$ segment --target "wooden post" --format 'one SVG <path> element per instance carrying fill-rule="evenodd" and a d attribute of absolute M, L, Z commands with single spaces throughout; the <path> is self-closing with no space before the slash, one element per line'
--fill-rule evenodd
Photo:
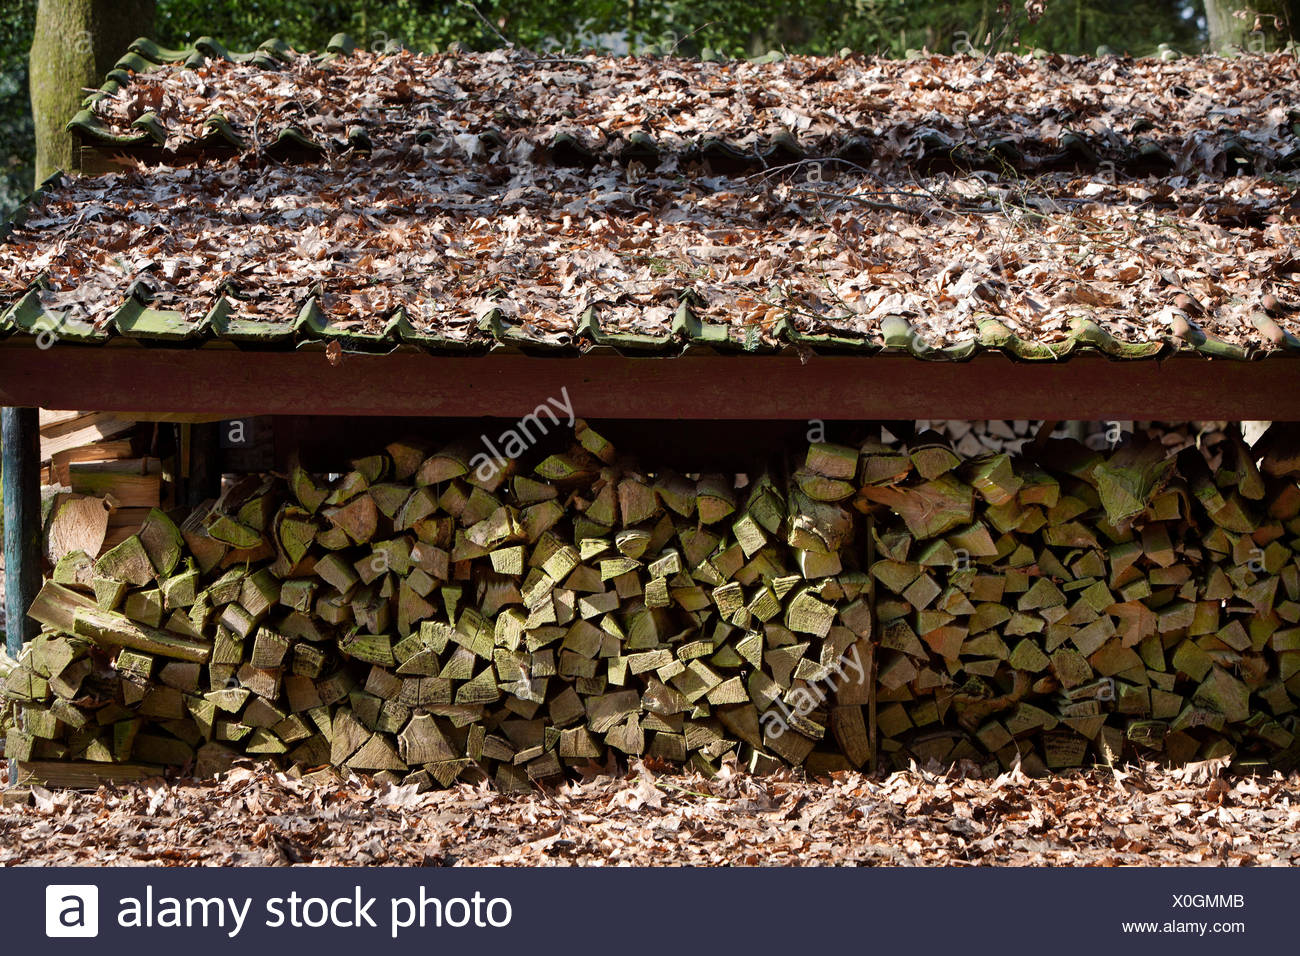
<path fill-rule="evenodd" d="M 23 643 L 35 636 L 39 629 L 38 624 L 28 618 L 26 612 L 39 589 L 41 581 L 41 509 L 39 475 L 39 421 L 37 408 L 6 408 L 0 411 L 0 453 L 2 457 L 3 479 L 6 629 L 8 654 L 16 658 Z"/>

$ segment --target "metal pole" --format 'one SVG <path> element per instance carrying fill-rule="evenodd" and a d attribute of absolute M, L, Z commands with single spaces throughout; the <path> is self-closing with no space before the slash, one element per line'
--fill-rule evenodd
<path fill-rule="evenodd" d="M 37 635 L 40 626 L 26 614 L 41 585 L 41 506 L 39 476 L 40 455 L 38 410 L 34 408 L 7 408 L 0 409 L 0 463 L 2 469 L 4 520 L 5 593 L 7 652 L 16 659 L 23 644 Z"/>

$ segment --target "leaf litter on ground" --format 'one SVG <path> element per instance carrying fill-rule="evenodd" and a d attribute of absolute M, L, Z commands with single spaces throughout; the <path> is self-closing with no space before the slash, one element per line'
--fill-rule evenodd
<path fill-rule="evenodd" d="M 366 777 L 315 787 L 260 766 L 238 765 L 218 780 L 158 779 L 82 793 L 33 788 L 28 802 L 0 809 L 0 865 L 404 865 L 431 866 L 498 865 L 900 865 L 941 866 L 1296 865 L 1300 860 L 1300 775 L 1229 776 L 1221 761 L 1170 770 L 1156 765 L 1088 769 L 1035 780 L 1016 769 L 981 780 L 971 767 L 911 769 L 886 775 L 840 773 L 815 781 L 787 771 L 758 777 L 725 764 L 715 778 L 672 772 L 647 760 L 622 771 L 604 766 L 547 790 L 505 795 L 471 784 L 419 795 L 410 787 L 376 785 Z"/>

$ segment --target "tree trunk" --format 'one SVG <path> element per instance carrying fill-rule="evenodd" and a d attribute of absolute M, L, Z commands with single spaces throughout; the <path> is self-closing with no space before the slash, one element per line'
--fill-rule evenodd
<path fill-rule="evenodd" d="M 1212 50 L 1219 51 L 1230 49 L 1244 49 L 1254 53 L 1280 49 L 1293 35 L 1294 25 L 1300 17 L 1300 0 L 1204 0 Z"/>
<path fill-rule="evenodd" d="M 30 87 L 36 137 L 36 180 L 38 184 L 58 170 L 72 171 L 79 167 L 72 136 L 64 130 L 90 89 L 97 88 L 133 40 L 153 31 L 156 0 L 40 0 L 30 58 Z"/>

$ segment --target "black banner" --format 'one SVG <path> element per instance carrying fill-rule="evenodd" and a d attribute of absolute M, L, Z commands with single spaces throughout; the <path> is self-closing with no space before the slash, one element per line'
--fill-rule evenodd
<path fill-rule="evenodd" d="M 624 956 L 701 950 L 742 953 L 829 948 L 867 953 L 881 946 L 921 947 L 923 953 L 956 946 L 974 952 L 1188 953 L 1241 945 L 1295 948 L 1295 901 L 1300 898 L 1300 879 L 1292 869 L 874 869 L 868 870 L 500 869 L 61 869 L 0 871 L 0 888 L 9 913 L 7 940 L 15 953 L 30 945 L 70 952 L 94 937 L 112 952 L 170 947 L 188 956 L 252 945 L 256 953 L 307 945 L 314 956 L 358 952 L 358 946 L 383 943 L 488 947 L 477 952 L 590 953 L 605 950 Z"/>

